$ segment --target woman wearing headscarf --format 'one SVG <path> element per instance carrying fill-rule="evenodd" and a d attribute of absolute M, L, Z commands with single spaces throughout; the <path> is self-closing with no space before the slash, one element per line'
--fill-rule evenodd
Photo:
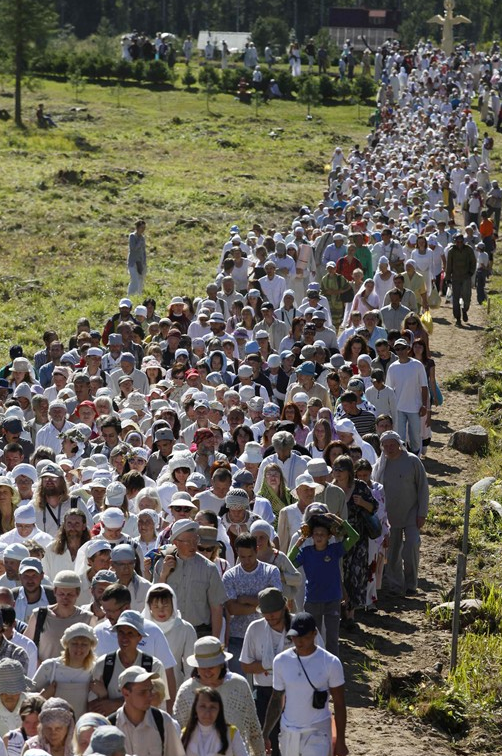
<path fill-rule="evenodd" d="M 373 279 L 375 284 L 375 293 L 379 299 L 379 303 L 383 303 L 385 296 L 390 289 L 394 288 L 394 275 L 390 268 L 389 261 L 387 257 L 384 255 L 379 258 L 377 271 L 376 271 Z"/>
<path fill-rule="evenodd" d="M 25 749 L 41 749 L 53 756 L 73 756 L 72 739 L 75 727 L 75 718 L 73 709 L 68 702 L 61 698 L 56 697 L 48 700 L 42 707 L 39 717 L 38 734 L 27 741 Z"/>
<path fill-rule="evenodd" d="M 94 730 L 99 727 L 109 725 L 109 720 L 103 715 L 93 712 L 89 712 L 82 715 L 78 720 L 75 726 L 73 741 L 73 746 L 74 756 L 83 756 L 89 745 Z"/>
<path fill-rule="evenodd" d="M 432 288 L 434 257 L 433 251 L 428 245 L 427 239 L 425 235 L 421 234 L 417 237 L 417 247 L 412 251 L 411 258 L 415 263 L 417 271 L 423 276 L 428 296 L 431 294 Z"/>
<path fill-rule="evenodd" d="M 367 278 L 356 294 L 352 303 L 351 311 L 359 311 L 363 316 L 366 312 L 380 308 L 380 299 L 375 290 L 375 282 L 373 279 Z"/>
<path fill-rule="evenodd" d="M 340 441 L 348 447 L 355 445 L 361 448 L 364 459 L 368 460 L 373 465 L 377 460 L 377 456 L 373 447 L 368 443 L 364 441 L 358 432 L 353 422 L 346 418 L 335 422 L 335 427 L 336 433 Z"/>
<path fill-rule="evenodd" d="M 157 583 L 148 590 L 146 597 L 145 607 L 142 613 L 144 618 L 153 622 L 161 629 L 165 636 L 176 661 L 175 674 L 177 687 L 191 677 L 192 667 L 187 664 L 187 658 L 192 655 L 197 635 L 195 630 L 191 624 L 182 618 L 177 606 L 177 600 L 175 592 L 168 584 Z"/>

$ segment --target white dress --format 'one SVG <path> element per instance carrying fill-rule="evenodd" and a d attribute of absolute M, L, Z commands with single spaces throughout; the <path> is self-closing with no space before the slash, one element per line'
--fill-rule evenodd
<path fill-rule="evenodd" d="M 434 261 L 433 253 L 431 249 L 427 248 L 426 252 L 423 254 L 416 249 L 413 250 L 411 257 L 416 264 L 417 271 L 423 275 L 425 284 L 427 289 L 427 295 L 431 295 L 432 285 L 432 280 Z"/>

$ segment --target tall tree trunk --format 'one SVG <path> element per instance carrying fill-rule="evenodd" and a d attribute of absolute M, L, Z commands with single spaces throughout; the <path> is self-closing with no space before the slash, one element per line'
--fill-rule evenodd
<path fill-rule="evenodd" d="M 21 111 L 22 85 L 23 65 L 23 31 L 22 27 L 23 5 L 23 0 L 16 0 L 16 40 L 15 63 L 15 120 L 16 126 L 23 127 Z"/>

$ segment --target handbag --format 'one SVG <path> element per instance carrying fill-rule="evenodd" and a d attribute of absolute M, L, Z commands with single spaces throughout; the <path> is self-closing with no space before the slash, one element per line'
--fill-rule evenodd
<path fill-rule="evenodd" d="M 369 538 L 373 540 L 381 536 L 382 532 L 382 526 L 381 522 L 376 513 L 371 513 L 364 509 L 360 509 L 364 520 L 367 533 Z"/>
<path fill-rule="evenodd" d="M 431 293 L 428 298 L 429 305 L 432 309 L 436 309 L 440 307 L 441 303 L 441 298 L 434 283 L 433 282 Z"/>
<path fill-rule="evenodd" d="M 431 335 L 433 331 L 433 324 L 432 317 L 429 311 L 425 311 L 427 312 L 424 312 L 420 319 L 422 323 L 423 326 L 429 335 Z"/>

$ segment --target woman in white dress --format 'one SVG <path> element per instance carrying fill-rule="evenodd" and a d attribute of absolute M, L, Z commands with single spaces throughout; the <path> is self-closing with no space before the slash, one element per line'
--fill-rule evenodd
<path fill-rule="evenodd" d="M 33 679 L 35 690 L 47 699 L 57 696 L 67 701 L 74 709 L 76 719 L 87 711 L 87 702 L 92 671 L 95 659 L 94 652 L 97 642 L 93 628 L 86 624 L 77 622 L 65 630 L 61 640 L 63 651 L 60 657 L 48 659 L 41 664 Z"/>
<path fill-rule="evenodd" d="M 386 256 L 381 256 L 378 262 L 378 268 L 374 276 L 375 288 L 375 292 L 379 299 L 380 303 L 383 303 L 385 296 L 390 289 L 394 288 L 394 275 L 390 268 L 389 261 Z"/>
<path fill-rule="evenodd" d="M 417 238 L 417 248 L 411 253 L 411 259 L 415 262 L 417 271 L 423 275 L 425 284 L 427 289 L 427 295 L 430 296 L 432 287 L 434 260 L 434 256 L 433 252 L 428 245 L 426 237 L 421 234 Z"/>

